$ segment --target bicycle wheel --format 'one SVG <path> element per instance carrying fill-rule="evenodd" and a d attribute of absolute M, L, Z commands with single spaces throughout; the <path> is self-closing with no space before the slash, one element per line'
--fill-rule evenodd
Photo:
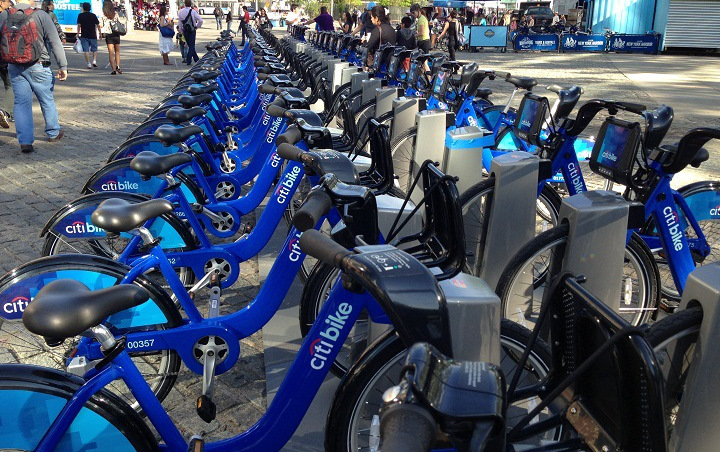
<path fill-rule="evenodd" d="M 653 347 L 656 358 L 663 371 L 665 398 L 666 422 L 666 428 L 671 436 L 686 382 L 689 368 L 694 353 L 695 347 L 703 316 L 702 309 L 698 306 L 676 312 L 652 325 L 646 335 L 647 342 Z"/>
<path fill-rule="evenodd" d="M 400 190 L 406 193 L 412 181 L 413 175 L 413 170 L 411 167 L 414 155 L 414 150 L 417 133 L 417 126 L 413 126 L 391 139 L 391 153 L 393 160 L 394 171 L 400 185 Z"/>
<path fill-rule="evenodd" d="M 74 279 L 82 282 L 94 291 L 117 284 L 128 271 L 128 267 L 111 260 L 92 256 L 78 255 L 65 255 L 38 259 L 13 270 L 0 279 L 0 299 L 3 305 L 10 306 L 15 315 L 7 312 L 0 319 L 0 364 L 31 364 L 65 370 L 67 359 L 75 353 L 79 337 L 65 340 L 59 347 L 49 347 L 42 338 L 27 331 L 20 320 L 20 315 L 26 303 L 45 285 L 57 279 Z M 145 278 L 139 278 L 133 282 L 147 289 L 151 298 L 145 304 L 111 317 L 106 324 L 117 337 L 131 331 L 152 331 L 178 327 L 182 325 L 182 318 L 168 294 L 154 282 Z M 129 354 L 159 400 L 163 400 L 175 383 L 181 360 L 174 349 Z M 139 412 L 140 407 L 122 381 L 117 380 L 107 387 Z"/>
<path fill-rule="evenodd" d="M 0 398 L 3 402 L 3 408 L 0 412 L 0 450 L 33 450 L 46 433 L 59 412 L 84 382 L 81 378 L 51 369 L 34 366 L 16 365 L 0 365 Z M 103 445 L 114 451 L 157 451 L 158 444 L 149 428 L 129 406 L 110 392 L 103 389 L 90 397 L 73 421 L 54 450 L 65 452 L 84 450 L 90 445 Z"/>
<path fill-rule="evenodd" d="M 406 350 L 401 341 L 396 335 L 389 335 L 365 354 L 359 362 L 352 367 L 336 392 L 327 420 L 325 445 L 327 450 L 342 451 L 350 451 L 369 450 L 370 437 L 376 433 L 370 430 L 373 416 L 378 414 L 385 390 L 399 383 Z M 517 369 L 516 364 L 530 338 L 530 331 L 503 318 L 501 325 L 501 367 L 508 383 Z M 544 342 L 538 341 L 533 348 L 518 387 L 524 387 L 537 382 L 548 374 L 551 364 L 550 348 Z M 509 406 L 506 420 L 509 429 L 533 408 L 540 401 L 535 396 L 528 399 L 516 401 Z M 557 428 L 530 439 L 528 446 L 539 446 L 540 442 L 558 440 L 562 432 Z M 550 413 L 545 412 L 538 416 L 537 421 L 545 419 Z"/>
<path fill-rule="evenodd" d="M 112 198 L 119 198 L 135 203 L 150 199 L 149 196 L 119 192 L 100 192 L 83 196 L 61 208 L 48 223 L 42 233 L 46 238 L 41 252 L 41 256 L 51 256 L 65 254 L 78 254 L 95 255 L 112 259 L 117 259 L 126 247 L 132 237 L 127 233 L 111 238 L 101 229 L 93 227 L 89 220 L 90 215 L 102 201 Z M 160 245 L 166 252 L 178 252 L 196 249 L 196 241 L 192 232 L 179 218 L 172 214 L 164 214 L 157 219 L 149 229 L 155 238 L 162 237 Z M 177 268 L 176 272 L 182 283 L 188 287 L 193 284 L 195 277 L 194 272 L 189 268 Z M 159 271 L 151 271 L 145 275 L 167 288 L 165 279 Z"/>
<path fill-rule="evenodd" d="M 478 275 L 479 269 L 479 259 L 483 256 L 486 222 L 485 214 L 491 205 L 495 181 L 494 177 L 490 177 L 471 187 L 461 195 L 459 199 L 462 209 L 466 251 L 466 264 L 465 271 L 474 275 Z M 536 203 L 536 236 L 557 224 L 561 199 L 559 195 L 549 186 L 545 184 Z"/>
<path fill-rule="evenodd" d="M 720 183 L 705 181 L 689 185 L 678 190 L 687 203 L 693 215 L 697 221 L 710 249 L 710 254 L 701 262 L 696 262 L 696 267 L 720 260 Z M 662 297 L 672 300 L 679 300 L 681 295 L 674 283 L 667 260 L 659 253 L 655 253 L 655 257 L 660 272 Z M 682 215 L 680 223 L 686 226 L 684 232 L 687 238 L 691 240 L 697 238 L 695 231 L 688 223 L 681 211 L 677 212 Z"/>
<path fill-rule="evenodd" d="M 539 235 L 525 245 L 519 253 L 508 263 L 497 284 L 496 291 L 501 300 L 504 316 L 529 328 L 534 327 L 536 318 L 540 311 L 544 290 L 564 254 L 570 227 L 564 223 Z M 625 249 L 625 259 L 623 271 L 622 289 L 619 304 L 619 314 L 632 325 L 642 324 L 647 320 L 659 297 L 659 288 L 657 268 L 647 247 L 637 235 L 633 234 Z"/>

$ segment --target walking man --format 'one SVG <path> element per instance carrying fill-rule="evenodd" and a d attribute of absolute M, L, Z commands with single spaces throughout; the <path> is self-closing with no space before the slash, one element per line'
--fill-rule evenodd
<path fill-rule="evenodd" d="M 203 23 L 203 20 L 197 12 L 192 7 L 192 0 L 184 0 L 185 7 L 180 10 L 178 14 L 178 17 L 188 49 L 186 59 L 187 65 L 191 65 L 193 61 L 197 62 L 199 57 L 196 51 L 195 46 L 197 28 L 201 27 Z"/>
<path fill-rule="evenodd" d="M 216 6 L 213 12 L 214 15 L 216 20 L 217 30 L 221 30 L 222 28 L 222 22 L 224 14 L 223 13 L 222 9 L 218 6 Z"/>
<path fill-rule="evenodd" d="M 0 127 L 5 128 L 10 128 L 10 122 L 13 121 L 13 114 L 12 114 L 14 99 L 10 77 L 8 71 L 8 63 L 4 61 L 0 57 Z M 10 0 L 0 0 L 0 14 L 11 6 Z"/>
<path fill-rule="evenodd" d="M 97 40 L 101 32 L 98 18 L 94 13 L 90 12 L 91 6 L 89 2 L 82 3 L 83 12 L 79 14 L 77 18 L 78 32 L 82 48 L 87 64 L 87 68 L 96 68 L 97 64 L 96 60 L 98 51 Z M 92 61 L 90 58 L 92 53 Z"/>
<path fill-rule="evenodd" d="M 242 30 L 242 41 L 241 46 L 244 46 L 246 38 L 248 35 L 248 25 L 250 21 L 250 15 L 247 6 L 242 6 L 242 13 L 240 16 L 240 25 L 238 31 L 239 34 Z"/>
<path fill-rule="evenodd" d="M 32 110 L 32 98 L 33 92 L 40 103 L 45 122 L 45 130 L 50 142 L 59 141 L 64 135 L 59 125 L 57 108 L 54 101 L 52 88 L 53 84 L 50 56 L 46 44 L 51 47 L 59 66 L 57 77 L 59 81 L 67 80 L 67 62 L 64 50 L 56 29 L 50 17 L 45 11 L 35 10 L 28 4 L 20 3 L 3 11 L 0 15 L 0 57 L 8 63 L 8 70 L 14 93 L 14 112 L 17 136 L 22 153 L 33 153 L 34 129 Z M 22 36 L 33 35 L 33 21 L 36 39 L 32 42 L 25 42 Z M 11 28 L 20 32 L 10 33 Z"/>

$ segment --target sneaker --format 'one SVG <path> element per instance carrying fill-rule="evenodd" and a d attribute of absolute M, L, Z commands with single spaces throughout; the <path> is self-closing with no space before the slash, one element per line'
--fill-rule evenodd
<path fill-rule="evenodd" d="M 117 68 L 116 71 L 118 74 L 123 74 L 122 70 L 119 68 Z"/>
<path fill-rule="evenodd" d="M 112 71 L 111 74 L 112 75 L 117 75 L 117 72 L 116 71 Z"/>
<path fill-rule="evenodd" d="M 64 134 L 64 130 L 60 130 L 59 134 L 55 137 L 49 138 L 48 142 L 55 142 L 59 141 L 63 138 Z"/>
<path fill-rule="evenodd" d="M 93 61 L 92 63 L 92 67 L 97 68 L 98 66 L 96 62 L 97 61 Z"/>
<path fill-rule="evenodd" d="M 92 68 L 92 64 L 88 62 L 87 64 L 87 68 L 90 69 Z"/>
<path fill-rule="evenodd" d="M 29 144 L 31 145 L 20 145 L 21 151 L 23 153 L 32 153 L 34 150 L 33 145 Z"/>
<path fill-rule="evenodd" d="M 0 109 L 0 127 L 7 129 L 10 127 L 10 118 L 8 114 L 4 111 Z"/>

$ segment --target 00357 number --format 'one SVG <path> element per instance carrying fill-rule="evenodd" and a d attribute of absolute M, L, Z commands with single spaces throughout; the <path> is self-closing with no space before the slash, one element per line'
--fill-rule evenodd
<path fill-rule="evenodd" d="M 131 341 L 127 343 L 127 348 L 130 349 L 143 348 L 150 347 L 154 344 L 154 339 L 146 339 L 148 340 L 135 341 Z"/>

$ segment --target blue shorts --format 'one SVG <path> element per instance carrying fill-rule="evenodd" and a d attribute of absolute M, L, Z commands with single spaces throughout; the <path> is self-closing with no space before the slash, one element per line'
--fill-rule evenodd
<path fill-rule="evenodd" d="M 97 39 L 85 38 L 81 37 L 80 40 L 83 52 L 98 52 Z"/>

